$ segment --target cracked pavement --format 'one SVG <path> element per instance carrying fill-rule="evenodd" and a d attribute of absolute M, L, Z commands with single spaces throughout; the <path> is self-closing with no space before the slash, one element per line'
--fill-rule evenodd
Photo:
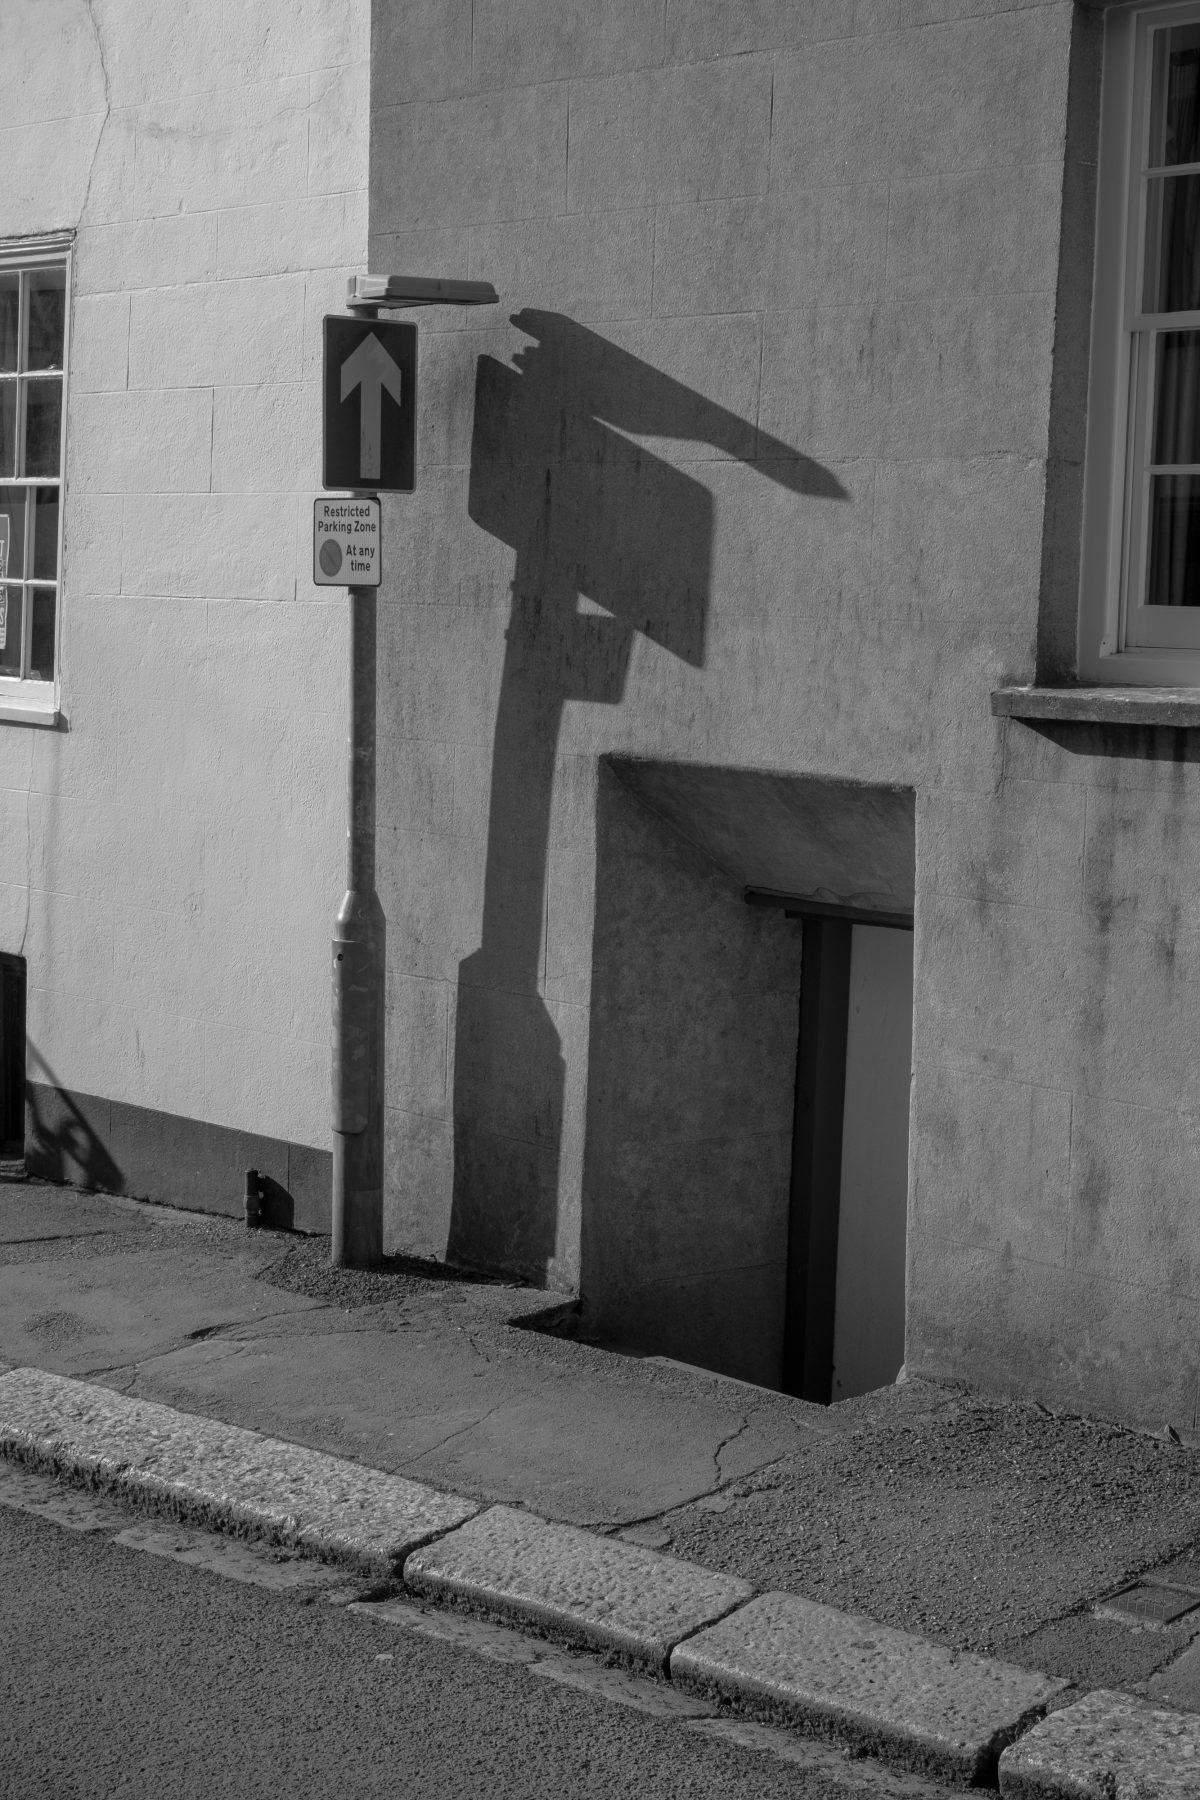
<path fill-rule="evenodd" d="M 658 1358 L 638 1358 L 521 1327 L 555 1297 L 393 1259 L 367 1274 L 329 1268 L 327 1241 L 246 1229 L 242 1223 L 31 1183 L 0 1185 L 0 1359 L 78 1377 L 340 1455 L 484 1501 L 500 1501 L 667 1551 L 766 1588 L 781 1588 L 964 1649 L 1000 1656 L 1087 1684 L 1145 1690 L 1200 1629 L 1200 1614 L 1153 1633 L 1094 1615 L 1093 1602 L 1122 1583 L 1200 1546 L 1200 1448 L 915 1381 L 827 1409 Z"/>
<path fill-rule="evenodd" d="M 546 1309 L 545 1293 L 400 1265 L 365 1274 L 328 1269 L 326 1242 L 246 1229 L 239 1223 L 34 1184 L 0 1187 L 0 1358 L 83 1378 L 351 1457 L 476 1497 L 526 1505 L 558 1519 L 606 1531 L 673 1510 L 773 1463 L 795 1448 L 812 1407 L 764 1394 L 762 1406 L 746 1406 L 756 1390 L 516 1328 L 511 1322 Z"/>

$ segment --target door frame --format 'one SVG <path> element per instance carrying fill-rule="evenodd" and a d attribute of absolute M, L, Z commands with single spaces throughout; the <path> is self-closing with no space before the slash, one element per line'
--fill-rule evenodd
<path fill-rule="evenodd" d="M 853 924 L 913 931 L 912 914 L 873 911 L 748 889 L 745 896 L 749 904 L 775 906 L 802 922 L 801 979 L 787 1248 L 785 1314 L 781 1391 L 822 1405 L 831 1403 L 852 937 Z"/>

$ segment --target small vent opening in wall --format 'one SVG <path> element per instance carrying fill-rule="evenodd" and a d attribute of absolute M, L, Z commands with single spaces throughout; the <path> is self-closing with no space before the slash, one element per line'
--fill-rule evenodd
<path fill-rule="evenodd" d="M 26 1030 L 26 958 L 17 954 L 0 952 L 0 1172 L 10 1174 L 24 1168 L 25 1135 Z"/>

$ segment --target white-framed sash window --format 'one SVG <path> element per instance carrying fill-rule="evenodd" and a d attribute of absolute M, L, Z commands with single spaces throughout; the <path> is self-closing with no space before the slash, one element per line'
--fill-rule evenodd
<path fill-rule="evenodd" d="M 56 706 L 61 585 L 67 346 L 69 313 L 69 243 L 60 237 L 0 244 L 0 719 L 53 713 Z"/>
<path fill-rule="evenodd" d="M 1084 679 L 1161 685 L 1200 685 L 1200 0 L 1174 0 L 1170 4 L 1115 7 L 1106 17 L 1088 439 L 1085 481 L 1079 668 Z"/>

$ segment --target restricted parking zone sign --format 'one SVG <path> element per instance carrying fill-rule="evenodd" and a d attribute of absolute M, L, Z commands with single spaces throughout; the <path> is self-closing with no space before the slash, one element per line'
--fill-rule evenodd
<path fill-rule="evenodd" d="M 379 500 L 368 496 L 318 498 L 314 503 L 313 580 L 316 585 L 375 587 L 380 585 L 381 569 Z"/>

